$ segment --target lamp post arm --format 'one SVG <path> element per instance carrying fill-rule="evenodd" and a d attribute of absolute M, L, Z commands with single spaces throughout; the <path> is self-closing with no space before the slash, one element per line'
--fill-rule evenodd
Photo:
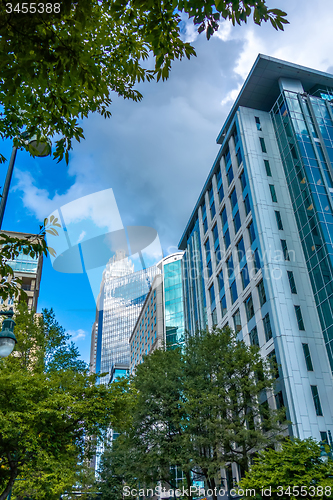
<path fill-rule="evenodd" d="M 17 147 L 13 146 L 12 152 L 10 160 L 6 177 L 2 194 L 2 196 L 0 204 L 0 228 L 1 230 L 5 209 L 7 200 L 11 181 L 17 151 Z"/>

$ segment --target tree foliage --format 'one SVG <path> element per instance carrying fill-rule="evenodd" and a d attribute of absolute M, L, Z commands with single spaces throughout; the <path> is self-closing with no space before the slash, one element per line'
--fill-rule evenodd
<path fill-rule="evenodd" d="M 322 462 L 320 458 L 321 449 L 318 443 L 311 439 L 302 440 L 296 438 L 292 439 L 287 439 L 283 442 L 280 450 L 268 449 L 260 452 L 251 469 L 242 480 L 238 486 L 243 489 L 255 489 L 257 493 L 255 498 L 259 499 L 268 497 L 274 500 L 283 499 L 295 500 L 300 497 L 308 500 L 313 499 L 320 499 L 325 500 L 329 498 L 333 498 L 333 463 L 331 459 L 326 463 Z M 262 487 L 267 490 L 265 497 L 261 493 Z M 271 492 L 267 491 L 271 487 Z"/>
<path fill-rule="evenodd" d="M 67 162 L 73 139 L 79 140 L 85 136 L 78 120 L 93 112 L 97 112 L 106 117 L 110 116 L 109 108 L 113 92 L 127 99 L 138 101 L 143 97 L 135 87 L 139 81 L 168 78 L 173 60 L 195 55 L 194 47 L 181 39 L 181 10 L 189 15 L 200 32 L 206 30 L 207 39 L 217 30 L 221 19 L 228 19 L 241 25 L 252 13 L 255 24 L 270 20 L 275 29 L 283 29 L 286 14 L 278 9 L 268 9 L 265 0 L 209 0 L 79 0 L 50 0 L 51 12 L 23 13 L 23 2 L 18 0 L 11 5 L 20 5 L 19 12 L 13 10 L 9 12 L 7 0 L 0 0 L 0 49 L 2 56 L 0 71 L 0 100 L 2 107 L 0 126 L 0 137 L 13 139 L 16 146 L 23 147 L 32 154 L 36 153 L 23 134 L 24 130 L 29 138 L 36 134 L 38 138 L 57 137 L 54 157 L 60 160 L 64 157 Z"/>
<path fill-rule="evenodd" d="M 93 453 L 96 438 L 103 438 L 109 426 L 120 414 L 122 410 L 121 388 L 115 387 L 111 388 L 96 384 L 96 376 L 89 374 L 87 366 L 78 359 L 78 353 L 73 345 L 68 344 L 68 336 L 56 321 L 52 311 L 44 311 L 42 317 L 37 318 L 33 313 L 28 312 L 25 305 L 20 305 L 15 318 L 16 322 L 15 332 L 18 342 L 14 354 L 0 361 L 0 500 L 4 500 L 14 483 L 13 497 L 18 499 L 30 496 L 41 499 L 55 499 L 78 482 L 80 472 Z"/>
<path fill-rule="evenodd" d="M 271 409 L 267 403 L 267 398 L 274 388 L 271 368 L 264 363 L 256 346 L 248 346 L 236 340 L 235 335 L 228 327 L 186 338 L 184 348 L 167 351 L 158 350 L 146 357 L 144 363 L 139 365 L 129 387 L 132 397 L 131 417 L 125 426 L 118 428 L 122 433 L 102 461 L 102 476 L 106 481 L 110 475 L 118 481 L 111 486 L 119 491 L 128 481 L 130 476 L 143 484 L 156 486 L 159 481 L 169 484 L 172 489 L 180 486 L 175 483 L 173 472 L 175 466 L 184 473 L 184 487 L 189 488 L 192 484 L 194 474 L 204 480 L 208 488 L 213 489 L 219 484 L 220 469 L 230 462 L 236 462 L 246 471 L 251 454 L 280 439 L 283 428 L 279 421 L 284 421 L 284 412 Z M 119 465 L 123 460 L 129 463 L 125 472 Z M 110 493 L 105 483 L 106 495 Z M 123 457 L 131 457 L 133 461 L 127 460 Z"/>

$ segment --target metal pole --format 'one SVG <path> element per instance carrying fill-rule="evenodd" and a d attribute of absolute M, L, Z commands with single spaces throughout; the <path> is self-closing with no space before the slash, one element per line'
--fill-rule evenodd
<path fill-rule="evenodd" d="M 18 149 L 14 146 L 12 150 L 12 152 L 10 160 L 6 177 L 2 194 L 2 196 L 0 204 L 0 229 L 2 228 L 2 224 L 8 195 L 9 190 L 15 161 L 17 150 Z"/>

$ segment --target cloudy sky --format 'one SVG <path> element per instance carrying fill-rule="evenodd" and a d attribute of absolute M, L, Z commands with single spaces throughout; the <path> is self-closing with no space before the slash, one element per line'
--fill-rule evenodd
<path fill-rule="evenodd" d="M 241 27 L 223 23 L 218 33 L 208 42 L 203 35 L 197 36 L 189 24 L 184 27 L 185 37 L 192 42 L 198 57 L 174 63 L 170 79 L 166 82 L 143 84 L 138 87 L 145 97 L 141 103 L 126 102 L 114 95 L 111 108 L 112 118 L 108 120 L 92 114 L 83 124 L 86 140 L 74 146 L 68 167 L 63 163 L 57 164 L 50 159 L 30 159 L 26 153 L 18 152 L 14 176 L 3 229 L 36 232 L 40 221 L 58 208 L 79 198 L 108 188 L 112 189 L 123 225 L 144 225 L 153 227 L 158 233 L 165 255 L 175 250 L 218 150 L 215 140 L 240 88 L 259 53 L 333 73 L 331 0 L 319 0 L 314 7 L 313 0 L 292 1 L 269 0 L 269 5 L 287 11 L 290 24 L 283 32 L 276 32 L 270 25 L 256 26 L 251 22 Z M 54 271 L 48 258 L 44 265 L 38 309 L 53 307 L 59 322 L 71 332 L 85 360 L 89 359 L 90 333 L 95 314 L 95 302 L 87 276 L 83 274 L 65 274 Z M 3 143 L 1 151 L 9 158 L 11 144 Z M 4 184 L 5 166 L 0 166 L 0 184 Z"/>

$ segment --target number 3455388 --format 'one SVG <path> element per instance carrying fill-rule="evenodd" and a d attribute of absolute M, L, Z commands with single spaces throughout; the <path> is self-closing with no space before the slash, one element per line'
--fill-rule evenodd
<path fill-rule="evenodd" d="M 22 14 L 29 13 L 33 14 L 36 13 L 49 13 L 47 14 L 56 13 L 60 13 L 60 3 L 16 3 L 18 4 L 10 3 L 6 3 L 6 12 L 9 13 L 24 13 Z"/>

